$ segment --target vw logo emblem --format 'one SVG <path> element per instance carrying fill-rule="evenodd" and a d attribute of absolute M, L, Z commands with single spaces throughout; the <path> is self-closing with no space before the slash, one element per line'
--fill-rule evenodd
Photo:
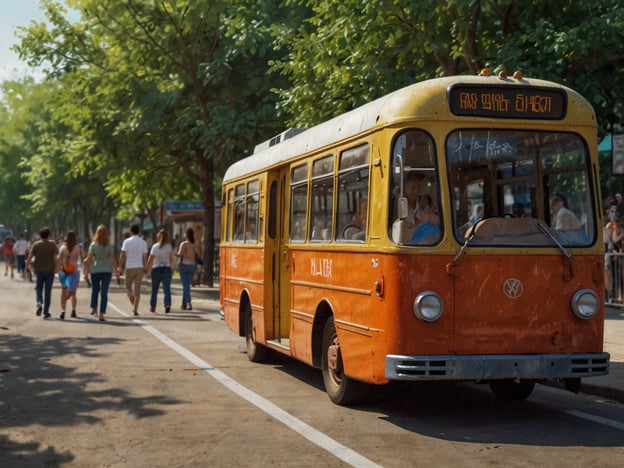
<path fill-rule="evenodd" d="M 519 279 L 513 278 L 509 278 L 504 281 L 503 286 L 503 291 L 506 296 L 511 299 L 517 299 L 522 295 L 524 291 L 524 287 L 522 283 Z"/>

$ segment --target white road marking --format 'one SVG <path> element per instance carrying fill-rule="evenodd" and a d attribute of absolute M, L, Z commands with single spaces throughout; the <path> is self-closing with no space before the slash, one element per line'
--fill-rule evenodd
<path fill-rule="evenodd" d="M 109 302 L 108 305 L 121 315 L 131 318 L 144 329 L 197 367 L 211 376 L 220 383 L 230 390 L 299 434 L 311 442 L 352 466 L 357 467 L 381 467 L 375 463 L 310 426 L 249 389 L 240 384 L 167 336 L 154 327 L 141 320 L 130 315 Z"/>
<path fill-rule="evenodd" d="M 566 413 L 577 417 L 597 423 L 605 425 L 619 430 L 624 431 L 624 423 L 594 415 L 580 411 L 576 410 L 567 410 Z"/>

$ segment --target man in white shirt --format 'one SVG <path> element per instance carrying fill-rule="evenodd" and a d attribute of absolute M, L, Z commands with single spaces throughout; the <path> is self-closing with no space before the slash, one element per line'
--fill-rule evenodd
<path fill-rule="evenodd" d="M 21 275 L 22 278 L 25 278 L 26 272 L 26 259 L 30 247 L 30 243 L 24 238 L 24 234 L 20 232 L 18 241 L 14 244 L 14 251 L 16 255 L 17 259 L 17 267 L 18 275 Z"/>
<path fill-rule="evenodd" d="M 147 243 L 139 235 L 139 225 L 133 224 L 130 228 L 131 237 L 127 238 L 122 245 L 119 261 L 119 270 L 123 269 L 125 262 L 125 285 L 127 294 L 132 306 L 133 314 L 138 315 L 138 310 L 140 299 L 140 292 L 142 279 L 144 272 L 144 267 L 147 262 L 148 250 Z"/>
<path fill-rule="evenodd" d="M 556 230 L 571 230 L 580 228 L 581 224 L 575 214 L 568 208 L 567 199 L 562 193 L 554 193 L 551 199 L 551 205 L 553 212 L 551 227 Z"/>

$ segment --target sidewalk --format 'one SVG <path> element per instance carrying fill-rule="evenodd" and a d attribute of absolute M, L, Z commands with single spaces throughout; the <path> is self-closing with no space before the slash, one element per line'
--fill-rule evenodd
<path fill-rule="evenodd" d="M 600 396 L 604 398 L 615 400 L 620 402 L 624 402 L 624 308 L 608 307 L 605 307 L 605 322 L 604 345 L 605 351 L 610 353 L 610 366 L 608 375 L 583 379 L 580 392 Z"/>
<path fill-rule="evenodd" d="M 218 280 L 214 281 L 215 286 L 211 287 L 205 285 L 191 286 L 191 298 L 198 296 L 198 298 L 219 302 L 219 287 Z M 174 277 L 171 284 L 172 296 L 179 298 L 182 298 L 182 284 L 179 277 Z M 151 285 L 151 281 L 147 275 L 143 281 Z M 178 304 L 172 304 L 173 307 L 180 305 Z"/>
<path fill-rule="evenodd" d="M 596 377 L 584 378 L 581 384 L 580 392 L 624 403 L 624 307 L 605 307 L 605 318 L 604 351 L 611 353 L 609 375 Z M 213 287 L 203 285 L 191 287 L 191 295 L 206 300 L 219 302 L 219 289 L 217 281 Z M 178 277 L 173 279 L 172 290 L 176 296 L 181 296 L 182 285 Z M 563 385 L 555 384 L 554 386 L 563 388 Z"/>

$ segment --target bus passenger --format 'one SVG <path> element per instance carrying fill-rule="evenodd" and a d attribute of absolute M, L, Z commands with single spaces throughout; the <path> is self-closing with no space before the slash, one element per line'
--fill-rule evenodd
<path fill-rule="evenodd" d="M 360 199 L 358 211 L 353 215 L 353 223 L 346 227 L 343 233 L 343 238 L 351 240 L 364 240 L 366 236 L 367 213 L 368 207 L 368 198 L 365 197 Z"/>
<path fill-rule="evenodd" d="M 407 244 L 431 244 L 439 240 L 441 233 L 440 226 L 439 228 L 440 221 L 438 207 L 434 204 L 431 209 L 422 213 L 421 217 L 417 220 L 417 224 L 411 237 Z"/>
<path fill-rule="evenodd" d="M 405 185 L 405 195 L 408 201 L 408 224 L 414 226 L 417 224 L 417 220 L 421 218 L 422 214 L 422 209 L 420 201 L 420 196 L 421 184 L 423 177 L 422 175 L 414 172 L 409 172 L 406 178 Z"/>
<path fill-rule="evenodd" d="M 567 198 L 562 194 L 557 192 L 553 194 L 551 201 L 551 206 L 553 210 L 553 215 L 551 223 L 551 227 L 556 230 L 571 230 L 580 228 L 581 224 L 576 216 L 568 207 Z"/>
<path fill-rule="evenodd" d="M 524 205 L 518 202 L 514 202 L 512 206 L 512 217 L 517 218 L 524 218 L 525 216 L 525 212 Z"/>
<path fill-rule="evenodd" d="M 470 221 L 472 225 L 473 225 L 483 218 L 484 208 L 483 204 L 479 203 L 478 203 L 473 206 L 472 216 L 471 214 Z"/>

